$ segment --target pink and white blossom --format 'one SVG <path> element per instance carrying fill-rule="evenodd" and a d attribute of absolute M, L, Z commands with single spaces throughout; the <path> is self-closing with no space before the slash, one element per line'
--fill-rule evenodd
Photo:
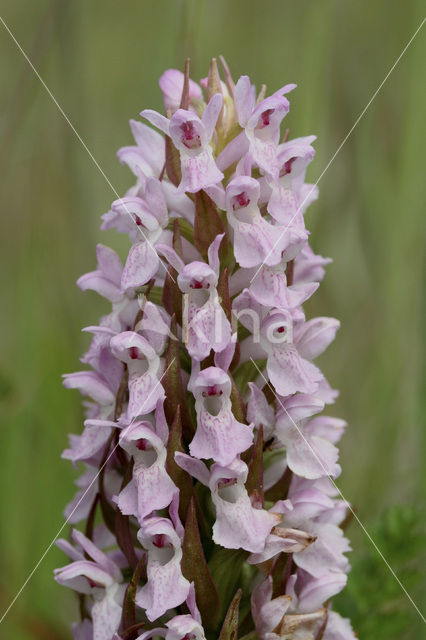
<path fill-rule="evenodd" d="M 343 531 L 348 504 L 340 498 L 333 479 L 340 474 L 338 443 L 347 423 L 320 413 L 338 397 L 315 362 L 334 339 L 340 322 L 328 317 L 307 318 L 304 303 L 316 292 L 330 260 L 311 251 L 304 212 L 318 196 L 318 188 L 305 180 L 308 166 L 314 157 L 314 136 L 281 140 L 281 124 L 290 109 L 288 94 L 296 85 L 287 84 L 267 97 L 264 87 L 259 94 L 247 75 L 235 84 L 224 60 L 225 82 L 221 80 L 216 60 L 212 60 L 208 76 L 198 83 L 176 69 L 168 69 L 159 79 L 166 115 L 145 108 L 140 114 L 149 124 L 130 120 L 134 143 L 119 149 L 118 158 L 134 175 L 134 183 L 102 217 L 101 229 L 118 231 L 128 243 L 127 256 L 99 243 L 96 250 L 97 268 L 78 279 L 79 288 L 97 292 L 109 307 L 98 323 L 84 328 L 92 340 L 81 360 L 86 370 L 64 375 L 64 386 L 79 390 L 85 399 L 85 421 L 80 435 L 72 434 L 62 457 L 83 465 L 76 494 L 64 511 L 68 522 L 85 526 L 85 534 L 74 529 L 71 542 L 59 539 L 58 545 L 71 562 L 55 571 L 55 580 L 80 594 L 81 620 L 72 626 L 73 640 L 120 640 L 124 638 L 187 640 L 247 635 L 264 640 L 354 640 L 351 624 L 331 609 L 329 600 L 344 588 L 350 567 L 346 554 L 351 549 Z M 239 586 L 245 591 L 239 629 L 231 627 L 238 617 Z"/>

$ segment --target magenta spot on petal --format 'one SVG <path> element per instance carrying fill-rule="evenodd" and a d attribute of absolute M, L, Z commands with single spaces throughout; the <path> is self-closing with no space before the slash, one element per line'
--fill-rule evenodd
<path fill-rule="evenodd" d="M 141 219 L 138 215 L 135 215 L 135 221 L 136 225 L 140 226 L 144 226 Z"/>
<path fill-rule="evenodd" d="M 216 385 L 212 385 L 207 387 L 207 390 L 202 392 L 202 397 L 220 396 L 223 394 L 223 390 L 221 389 Z"/>
<path fill-rule="evenodd" d="M 278 328 L 277 331 L 279 333 L 283 333 L 285 331 L 285 327 L 283 326 L 282 326 Z"/>
<path fill-rule="evenodd" d="M 233 199 L 233 210 L 235 210 L 238 208 L 246 207 L 250 204 L 250 199 L 245 192 L 241 192 L 240 194 L 236 195 Z"/>
<path fill-rule="evenodd" d="M 165 535 L 163 534 L 155 534 L 152 539 L 152 543 L 155 547 L 159 548 L 163 548 L 165 547 L 167 543 L 167 539 Z"/>
<path fill-rule="evenodd" d="M 194 129 L 193 122 L 184 122 L 181 126 L 182 136 L 181 140 L 182 140 L 183 145 L 189 149 L 198 148 L 202 145 L 199 136 Z"/>
<path fill-rule="evenodd" d="M 143 451 L 145 451 L 152 448 L 149 442 L 149 441 L 144 438 L 141 438 L 136 441 L 135 442 L 136 447 L 140 450 Z"/>
<path fill-rule="evenodd" d="M 292 167 L 293 164 L 296 159 L 296 157 L 294 157 L 289 159 L 289 160 L 285 162 L 280 172 L 280 177 L 282 177 L 291 173 Z"/>
<path fill-rule="evenodd" d="M 139 355 L 139 352 L 137 347 L 130 347 L 129 350 L 129 355 L 131 359 L 138 359 Z"/>
<path fill-rule="evenodd" d="M 256 128 L 259 129 L 266 127 L 270 125 L 270 118 L 272 114 L 273 114 L 275 110 L 273 109 L 267 109 L 261 114 L 257 125 Z"/>
<path fill-rule="evenodd" d="M 102 584 L 97 582 L 86 576 L 85 576 L 88 583 L 91 588 L 96 588 L 96 587 L 100 588 L 104 588 L 104 584 L 103 586 Z"/>
<path fill-rule="evenodd" d="M 222 478 L 218 483 L 218 488 L 221 489 L 228 486 L 236 485 L 237 483 L 237 479 L 235 478 Z"/>
<path fill-rule="evenodd" d="M 190 288 L 195 289 L 201 289 L 204 287 L 204 283 L 201 281 L 200 281 L 193 279 L 191 283 L 190 284 Z"/>

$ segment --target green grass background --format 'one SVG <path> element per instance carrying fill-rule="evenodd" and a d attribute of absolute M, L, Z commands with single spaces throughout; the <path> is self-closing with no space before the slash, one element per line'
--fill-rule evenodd
<path fill-rule="evenodd" d="M 293 80 L 297 85 L 286 121 L 292 136 L 318 134 L 317 153 L 308 178 L 316 180 L 422 20 L 425 4 L 416 0 L 174 0 L 2 0 L 0 12 L 119 194 L 133 182 L 129 172 L 120 166 L 114 154 L 120 146 L 132 143 L 127 121 L 145 107 L 161 108 L 157 79 L 165 68 L 182 65 L 185 56 L 192 55 L 192 77 L 205 77 L 210 57 L 224 54 L 235 77 L 247 72 L 257 84 L 266 83 L 270 92 Z M 78 358 L 89 342 L 79 329 L 94 322 L 108 308 L 102 300 L 75 288 L 76 277 L 95 266 L 94 246 L 98 240 L 125 250 L 117 237 L 98 231 L 99 217 L 116 197 L 4 29 L 0 24 L 0 168 L 2 305 L 0 367 L 1 417 L 0 440 L 0 606 L 6 608 L 62 524 L 62 509 L 73 494 L 74 470 L 59 456 L 67 441 L 67 433 L 81 430 L 81 413 L 78 394 L 63 390 L 59 375 L 79 368 Z M 320 362 L 333 385 L 340 387 L 341 395 L 332 413 L 348 419 L 349 427 L 342 444 L 343 473 L 338 483 L 368 530 L 375 528 L 387 506 L 407 504 L 417 509 L 422 500 L 424 407 L 421 403 L 422 319 L 425 310 L 422 259 L 425 236 L 425 85 L 426 26 L 408 50 L 320 182 L 320 200 L 307 215 L 314 249 L 334 259 L 323 285 L 309 306 L 309 313 L 335 316 L 343 322 L 337 340 Z M 71 593 L 52 582 L 52 569 L 64 562 L 64 555 L 52 548 L 0 627 L 0 637 L 18 639 L 68 638 L 67 626 L 76 609 Z M 377 556 L 356 521 L 348 530 L 354 546 L 353 563 L 359 555 Z M 421 638 L 414 614 L 400 638 Z M 397 589 L 398 606 L 405 606 L 405 596 Z M 365 593 L 378 587 L 370 585 L 365 572 Z M 410 548 L 409 531 L 400 544 Z M 372 607 L 369 616 L 386 615 Z"/>

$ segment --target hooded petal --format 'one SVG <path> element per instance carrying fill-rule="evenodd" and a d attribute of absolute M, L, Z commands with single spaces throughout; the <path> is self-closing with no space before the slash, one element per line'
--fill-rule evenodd
<path fill-rule="evenodd" d="M 257 428 L 259 428 L 261 424 L 263 427 L 265 440 L 269 437 L 272 432 L 275 421 L 275 413 L 273 407 L 269 405 L 263 392 L 253 383 L 249 381 L 248 385 L 250 393 L 249 399 L 247 405 L 247 420 L 254 423 Z"/>
<path fill-rule="evenodd" d="M 174 69 L 169 69 L 164 72 L 160 78 L 159 83 L 163 96 L 164 106 L 166 110 L 176 111 L 179 108 L 181 100 L 184 81 L 184 75 L 180 70 Z M 190 79 L 189 80 L 189 100 L 194 99 L 202 101 L 203 97 L 201 88 L 197 83 Z"/>
<path fill-rule="evenodd" d="M 190 475 L 206 486 L 208 486 L 210 477 L 209 471 L 206 465 L 200 460 L 192 457 L 184 453 L 176 452 L 174 457 L 177 464 Z"/>
<path fill-rule="evenodd" d="M 272 599 L 272 579 L 269 575 L 265 580 L 257 585 L 253 590 L 251 598 L 251 610 L 257 633 L 260 638 L 264 638 L 266 634 L 274 631 L 281 622 L 291 602 L 290 596 L 282 596 Z"/>
<path fill-rule="evenodd" d="M 287 457 L 287 461 L 288 465 L 293 472 L 300 476 L 311 479 L 315 479 L 326 475 L 337 477 L 340 473 L 341 469 L 337 462 L 339 453 L 337 448 L 330 442 L 322 438 L 314 436 L 307 436 L 303 434 L 302 430 L 298 431 L 293 425 L 289 429 L 286 441 Z"/>
<path fill-rule="evenodd" d="M 276 425 L 277 436 L 279 436 L 281 431 L 284 438 L 288 428 L 304 419 L 308 418 L 315 414 L 320 412 L 324 407 L 324 402 L 318 396 L 303 393 L 299 393 L 283 400 L 278 403 L 278 411 Z M 318 433 L 317 435 L 322 435 Z"/>
<path fill-rule="evenodd" d="M 314 524 L 311 528 L 312 533 L 315 534 L 316 539 L 310 546 L 303 551 L 295 553 L 293 557 L 297 566 L 303 569 L 312 576 L 319 578 L 326 572 L 330 570 L 346 573 L 349 569 L 349 563 L 344 553 L 350 551 L 350 545 L 345 537 L 341 528 L 333 524 L 322 523 L 320 524 Z"/>
<path fill-rule="evenodd" d="M 319 317 L 311 320 L 303 324 L 301 328 L 295 334 L 295 340 L 298 350 L 302 357 L 311 360 L 322 354 L 334 339 L 337 331 L 340 326 L 340 322 L 333 318 Z"/>
<path fill-rule="evenodd" d="M 95 291 L 112 302 L 119 302 L 122 298 L 122 293 L 120 290 L 120 281 L 123 268 L 119 256 L 111 249 L 98 243 L 97 248 L 97 253 L 98 269 L 83 275 L 78 279 L 77 284 L 84 292 L 89 289 Z"/>
<path fill-rule="evenodd" d="M 299 592 L 299 601 L 298 608 L 301 613 L 314 611 L 330 598 L 338 593 L 343 589 L 347 582 L 347 577 L 344 573 L 338 572 L 328 572 L 317 578 L 310 577 L 309 574 L 303 574 L 302 585 Z"/>
<path fill-rule="evenodd" d="M 92 371 L 82 371 L 69 374 L 64 374 L 63 379 L 64 386 L 68 389 L 77 389 L 84 395 L 91 397 L 93 400 L 101 405 L 106 406 L 115 403 L 115 396 L 114 394 L 100 375 Z"/>
<path fill-rule="evenodd" d="M 142 157 L 145 164 L 142 168 L 147 176 L 153 175 L 158 177 L 162 171 L 165 161 L 165 144 L 163 136 L 145 124 L 134 120 L 130 120 L 130 124 L 131 130 Z"/>
<path fill-rule="evenodd" d="M 223 96 L 219 93 L 215 93 L 210 100 L 207 105 L 204 111 L 201 119 L 203 124 L 205 128 L 207 139 L 209 140 L 212 138 L 219 115 L 223 105 Z"/>
<path fill-rule="evenodd" d="M 265 547 L 261 553 L 255 554 L 251 554 L 248 559 L 248 564 L 258 564 L 270 559 L 276 557 L 281 553 L 295 553 L 303 551 L 312 543 L 315 538 L 308 533 L 300 530 L 284 528 L 279 526 L 273 529 L 266 540 Z"/>
<path fill-rule="evenodd" d="M 328 440 L 334 444 L 339 441 L 347 424 L 346 421 L 334 417 L 324 416 L 319 416 L 311 420 L 310 420 L 307 427 L 310 433 Z"/>
<path fill-rule="evenodd" d="M 298 306 L 308 299 L 315 291 L 319 287 L 318 283 L 310 283 L 288 287 L 283 265 L 279 264 L 274 267 L 269 267 L 264 264 L 254 278 L 250 286 L 250 292 L 257 301 L 262 304 L 271 307 L 276 307 L 280 309 L 291 309 Z"/>
<path fill-rule="evenodd" d="M 169 630 L 166 636 L 167 640 L 182 640 L 185 638 L 190 638 L 193 640 L 204 640 L 205 636 L 203 628 L 200 623 L 191 616 L 192 615 L 179 615 L 174 617 L 165 624 Z"/>
<path fill-rule="evenodd" d="M 255 87 L 252 85 L 249 77 L 244 75 L 240 77 L 235 87 L 235 102 L 239 123 L 241 127 L 245 127 L 252 113 L 255 106 Z"/>
<path fill-rule="evenodd" d="M 82 434 L 78 436 L 74 436 L 70 442 L 71 446 L 69 449 L 65 449 L 62 455 L 63 458 L 76 462 L 90 459 L 103 450 L 111 434 L 111 427 L 101 427 L 91 425 L 89 421 Z"/>
<path fill-rule="evenodd" d="M 139 114 L 146 119 L 157 128 L 169 135 L 170 124 L 170 120 L 161 114 L 153 110 L 149 109 L 145 109 Z"/>
<path fill-rule="evenodd" d="M 328 612 L 327 625 L 323 636 L 323 640 L 356 640 L 357 637 L 352 628 L 349 620 L 341 617 L 338 613 L 332 611 Z"/>
<path fill-rule="evenodd" d="M 86 560 L 80 560 L 72 563 L 64 567 L 55 570 L 54 573 L 55 580 L 60 584 L 71 588 L 80 593 L 88 594 L 92 594 L 113 584 L 114 581 L 111 575 L 94 562 Z"/>
<path fill-rule="evenodd" d="M 333 261 L 329 258 L 325 258 L 319 255 L 314 254 L 309 245 L 305 245 L 295 259 L 294 268 L 294 282 L 298 284 L 305 282 L 321 282 L 325 274 L 324 266 Z"/>

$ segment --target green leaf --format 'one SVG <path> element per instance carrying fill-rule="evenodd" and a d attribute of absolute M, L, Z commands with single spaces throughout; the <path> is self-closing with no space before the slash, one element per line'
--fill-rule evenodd
<path fill-rule="evenodd" d="M 190 582 L 194 581 L 197 598 L 197 605 L 200 611 L 203 622 L 206 628 L 215 629 L 219 613 L 220 605 L 219 595 L 210 573 L 205 557 L 201 541 L 197 519 L 196 506 L 194 497 L 192 497 L 188 509 L 185 525 L 185 531 L 182 549 L 183 553 L 181 566 L 183 574 Z"/>
<path fill-rule="evenodd" d="M 136 568 L 138 561 L 135 551 L 133 539 L 131 534 L 130 521 L 129 516 L 124 516 L 118 506 L 116 506 L 115 513 L 115 533 L 118 545 L 123 552 L 132 570 Z M 132 478 L 133 466 L 133 458 L 131 462 L 127 467 L 125 475 L 122 482 L 121 489 L 122 491 Z"/>
<path fill-rule="evenodd" d="M 143 622 L 140 622 L 135 624 L 128 628 L 123 631 L 120 632 L 120 636 L 121 640 L 135 640 L 135 638 L 137 638 L 139 634 L 137 632 L 141 630 L 145 625 L 147 623 Z"/>
<path fill-rule="evenodd" d="M 149 296 L 149 300 L 154 303 L 157 304 L 162 304 L 163 287 L 155 286 L 150 290 Z"/>
<path fill-rule="evenodd" d="M 200 252 L 204 258 L 206 258 L 208 248 L 217 235 L 225 232 L 225 225 L 214 203 L 204 191 L 200 191 L 195 194 L 195 209 L 194 232 L 194 243 L 196 247 Z M 222 241 L 220 248 L 220 255 L 225 255 L 227 251 L 227 240 L 225 236 Z"/>
<path fill-rule="evenodd" d="M 273 598 L 280 596 L 285 594 L 285 586 L 288 578 L 291 572 L 293 562 L 291 554 L 281 553 L 278 557 L 273 566 L 271 573 L 273 584 Z"/>
<path fill-rule="evenodd" d="M 179 341 L 175 338 L 177 331 L 177 323 L 174 315 L 171 322 L 171 334 L 169 338 L 166 356 L 165 369 L 165 373 L 162 379 L 162 384 L 165 391 L 166 397 L 164 404 L 165 413 L 168 423 L 172 424 L 174 420 L 177 407 L 180 404 L 183 433 L 186 438 L 191 439 L 194 433 L 194 428 L 188 408 L 187 404 L 186 397 L 181 375 L 179 345 Z"/>
<path fill-rule="evenodd" d="M 229 290 L 229 286 L 228 269 L 229 268 L 225 267 L 220 277 L 217 288 L 218 294 L 220 298 L 221 304 L 230 323 L 232 322 L 232 307 L 230 299 Z"/>
<path fill-rule="evenodd" d="M 177 254 L 182 258 L 183 258 L 182 240 L 181 238 L 179 222 L 177 218 L 175 218 L 173 222 L 173 242 L 172 240 L 173 247 Z"/>
<path fill-rule="evenodd" d="M 265 494 L 265 500 L 271 502 L 275 502 L 278 500 L 282 500 L 286 499 L 290 485 L 292 477 L 292 472 L 287 466 L 283 474 L 276 484 L 268 490 Z"/>
<path fill-rule="evenodd" d="M 229 374 L 231 381 L 231 395 L 230 397 L 232 405 L 232 411 L 236 419 L 241 422 L 246 422 L 246 408 L 243 401 L 241 393 L 239 388 L 235 382 L 231 374 Z"/>
<path fill-rule="evenodd" d="M 252 381 L 257 378 L 259 373 L 258 369 L 263 370 L 266 365 L 266 359 L 256 360 L 255 361 L 257 368 L 254 363 L 250 361 L 244 363 L 239 366 L 233 374 L 234 380 L 240 391 L 242 395 L 245 393 L 247 388 L 248 382 Z"/>
<path fill-rule="evenodd" d="M 259 429 L 257 439 L 253 449 L 251 460 L 250 459 L 248 474 L 246 482 L 246 488 L 249 496 L 254 497 L 255 501 L 263 508 L 264 504 L 263 475 L 263 428 L 261 424 Z"/>
<path fill-rule="evenodd" d="M 190 67 L 190 59 L 189 57 L 185 59 L 184 79 L 182 91 L 180 106 L 181 109 L 188 110 L 189 104 L 189 83 L 190 77 L 189 79 Z"/>
<path fill-rule="evenodd" d="M 191 478 L 188 473 L 176 464 L 174 455 L 176 451 L 185 452 L 182 443 L 182 430 L 181 409 L 179 404 L 176 409 L 176 413 L 170 431 L 167 446 L 166 471 L 179 489 L 179 516 L 184 523 L 190 501 L 193 494 L 193 486 Z"/>
<path fill-rule="evenodd" d="M 181 173 L 180 156 L 179 152 L 174 145 L 170 137 L 166 135 L 165 140 L 165 158 L 166 172 L 169 179 L 177 188 L 181 180 Z"/>
<path fill-rule="evenodd" d="M 145 571 L 145 566 L 146 558 L 144 554 L 138 563 L 124 595 L 122 618 L 122 626 L 124 630 L 135 625 L 136 621 L 135 601 L 136 591 L 139 585 L 141 579 Z"/>
<path fill-rule="evenodd" d="M 220 594 L 221 604 L 221 616 L 224 615 L 235 591 L 241 585 L 242 579 L 242 571 L 248 557 L 249 553 L 241 549 L 234 550 L 222 548 L 217 548 L 208 562 L 208 566 L 213 580 Z"/>
<path fill-rule="evenodd" d="M 223 624 L 220 633 L 218 640 L 237 640 L 238 636 L 238 629 L 239 607 L 242 595 L 242 590 L 238 589 L 233 598 L 229 607 Z"/>
<path fill-rule="evenodd" d="M 181 236 L 188 240 L 189 242 L 193 243 L 193 234 L 194 232 L 193 227 L 188 221 L 183 218 L 175 218 L 170 220 L 166 228 L 173 231 L 174 229 L 175 220 L 178 223 Z"/>
<path fill-rule="evenodd" d="M 216 59 L 214 57 L 210 63 L 207 81 L 207 85 L 206 92 L 207 102 L 217 93 L 222 94 L 222 90 L 221 81 Z"/>
<path fill-rule="evenodd" d="M 168 266 L 165 280 L 162 292 L 162 302 L 164 307 L 170 316 L 176 315 L 176 318 L 179 325 L 182 325 L 182 293 L 179 288 L 177 283 L 178 273 L 173 267 Z M 182 244 L 179 224 L 176 218 L 173 223 L 173 247 L 177 254 L 182 258 Z"/>
<path fill-rule="evenodd" d="M 165 280 L 162 292 L 162 303 L 165 309 L 169 314 L 171 316 L 175 315 L 178 323 L 182 325 L 182 294 L 177 284 L 178 273 L 172 266 L 168 266 Z"/>

